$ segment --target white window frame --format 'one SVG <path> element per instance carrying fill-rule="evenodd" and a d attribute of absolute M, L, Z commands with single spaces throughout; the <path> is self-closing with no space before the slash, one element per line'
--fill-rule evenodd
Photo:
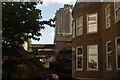
<path fill-rule="evenodd" d="M 118 62 L 117 53 L 117 39 L 119 39 L 120 37 L 120 36 L 115 39 L 115 44 L 116 48 L 115 46 L 116 50 L 116 69 L 119 70 L 120 70 L 120 68 L 118 68 L 118 64 L 117 60 Z"/>
<path fill-rule="evenodd" d="M 87 15 L 87 32 L 88 34 L 93 33 L 97 33 L 98 31 L 98 13 L 91 13 Z M 96 23 L 97 27 L 96 25 L 97 29 L 96 31 L 89 32 L 89 24 L 90 24 L 88 20 L 88 17 L 94 14 L 95 14 L 96 16 L 96 21 L 93 23 Z"/>
<path fill-rule="evenodd" d="M 110 41 L 107 41 L 106 43 L 106 66 L 107 70 L 112 70 L 112 65 L 110 69 L 109 67 L 108 69 L 108 54 L 110 54 L 111 53 L 112 54 L 112 50 L 109 52 L 107 52 L 108 50 L 108 45 L 107 47 L 108 43 L 110 43 L 111 42 L 111 45 L 113 43 L 112 42 Z M 112 45 L 111 46 L 111 50 L 112 49 Z M 112 57 L 112 55 L 110 56 Z M 112 62 L 110 63 L 112 64 Z"/>
<path fill-rule="evenodd" d="M 83 46 L 78 46 L 80 47 L 76 47 L 76 70 L 81 70 L 79 71 L 83 70 Z M 82 68 L 78 68 L 77 66 L 78 62 L 77 59 L 78 57 L 82 57 Z M 78 48 L 82 48 L 82 55 L 77 55 L 77 50 Z"/>
<path fill-rule="evenodd" d="M 111 26 L 111 20 L 110 16 L 111 16 L 109 12 L 109 15 L 106 16 L 107 9 L 108 9 L 109 7 L 111 12 L 110 3 L 105 9 L 105 19 L 106 25 L 106 29 L 110 27 Z M 108 27 L 107 24 L 107 19 L 110 18 L 110 25 Z"/>
<path fill-rule="evenodd" d="M 76 26 L 75 21 L 73 21 L 73 25 L 71 26 L 73 26 L 72 30 L 74 31 L 72 31 L 73 35 L 73 39 L 75 36 L 75 24 Z"/>
<path fill-rule="evenodd" d="M 83 33 L 83 16 L 81 16 L 77 18 L 76 21 L 76 36 L 82 35 Z M 79 27 L 81 29 L 82 27 L 82 32 L 79 34 L 78 35 L 77 31 Z M 80 19 L 82 19 L 82 21 L 81 25 L 78 25 L 79 18 Z"/>
<path fill-rule="evenodd" d="M 115 22 L 116 24 L 119 20 L 120 22 L 120 19 L 117 20 L 117 17 L 116 12 L 120 10 L 120 5 L 117 9 L 115 6 L 116 2 L 119 2 L 120 4 L 120 1 L 118 0 L 114 0 L 114 10 L 115 18 Z"/>
<path fill-rule="evenodd" d="M 87 45 L 87 70 L 99 71 L 98 70 L 98 50 L 99 48 L 97 44 L 93 45 Z M 89 46 L 97 46 L 97 69 L 89 69 L 89 63 L 88 65 L 89 59 Z"/>

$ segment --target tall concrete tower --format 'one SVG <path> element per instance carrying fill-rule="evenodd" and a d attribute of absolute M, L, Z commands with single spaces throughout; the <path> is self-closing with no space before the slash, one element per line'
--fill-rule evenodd
<path fill-rule="evenodd" d="M 55 15 L 56 21 L 55 36 L 55 41 L 54 39 L 55 45 L 56 52 L 57 51 L 59 51 L 65 48 L 67 46 L 64 44 L 69 43 L 71 43 L 72 39 L 72 22 L 73 18 L 72 17 L 72 13 L 73 5 L 66 4 L 65 3 L 64 8 L 59 8 L 61 9 L 57 10 Z"/>
<path fill-rule="evenodd" d="M 72 34 L 72 10 L 73 6 L 68 4 L 66 4 L 65 3 L 64 8 L 59 8 L 61 9 L 57 10 L 55 17 L 56 15 L 56 34 L 62 35 L 61 34 L 64 36 L 66 35 L 64 34 Z"/>
<path fill-rule="evenodd" d="M 55 15 L 56 21 L 55 36 L 55 41 L 54 39 L 55 46 L 56 56 L 57 54 L 56 60 L 61 63 L 62 63 L 61 72 L 67 74 L 71 74 L 72 72 L 72 68 L 71 63 L 72 65 L 71 61 L 72 53 L 72 18 L 73 20 L 72 16 L 72 12 L 73 6 L 68 4 L 66 4 L 65 3 L 64 8 L 60 8 L 59 11 L 58 9 Z"/>

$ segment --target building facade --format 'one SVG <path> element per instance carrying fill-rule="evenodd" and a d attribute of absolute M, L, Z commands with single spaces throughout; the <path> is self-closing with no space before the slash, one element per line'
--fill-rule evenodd
<path fill-rule="evenodd" d="M 58 9 L 55 15 L 56 20 L 56 24 L 55 27 L 56 25 L 55 32 L 55 39 L 54 41 L 55 45 L 56 61 L 61 64 L 61 73 L 70 74 L 72 73 L 72 64 L 71 66 L 72 59 L 71 61 L 72 54 L 72 50 L 71 52 L 72 48 L 72 18 L 73 20 L 72 16 L 72 12 L 73 6 L 68 4 L 66 4 L 65 3 L 64 8 L 60 8 L 59 11 Z"/>
<path fill-rule="evenodd" d="M 72 14 L 73 16 L 73 38 L 72 42 L 73 47 L 72 52 L 72 76 L 75 78 L 111 78 L 115 79 L 116 78 L 120 78 L 120 1 L 118 2 L 100 2 L 102 3 L 96 2 L 90 2 L 92 3 L 86 2 L 76 2 L 75 6 L 74 6 Z"/>
<path fill-rule="evenodd" d="M 31 46 L 34 53 L 36 53 L 36 55 L 44 55 L 51 56 L 55 56 L 55 45 L 53 44 L 32 44 Z"/>
<path fill-rule="evenodd" d="M 72 24 L 71 26 L 72 22 L 72 12 L 73 6 L 68 4 L 66 4 L 65 3 L 64 8 L 60 8 L 59 11 L 58 9 L 55 15 L 56 19 L 56 34 L 63 34 L 63 35 L 67 34 L 71 34 L 72 32 L 72 26 L 71 28 Z"/>
<path fill-rule="evenodd" d="M 55 61 L 55 45 L 53 44 L 34 44 L 30 45 L 32 46 L 33 53 L 37 56 L 35 57 L 40 57 L 42 58 L 38 60 L 44 63 L 43 66 L 45 68 L 50 68 L 50 63 Z"/>

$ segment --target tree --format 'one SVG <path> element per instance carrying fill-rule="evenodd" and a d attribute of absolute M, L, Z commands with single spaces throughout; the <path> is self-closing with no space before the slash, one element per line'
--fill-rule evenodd
<path fill-rule="evenodd" d="M 43 29 L 44 29 L 44 24 L 51 24 L 51 21 L 40 21 L 41 17 L 42 18 L 41 14 L 41 10 L 37 9 L 36 8 L 37 3 L 35 2 L 3 2 L 2 7 L 2 28 L 3 34 L 2 32 L 3 37 L 2 35 L 3 39 L 2 37 L 3 44 L 7 44 L 12 45 L 16 44 L 19 45 L 25 41 L 29 40 L 27 39 L 29 38 L 33 38 L 35 40 L 40 40 L 39 36 L 41 36 L 40 30 Z"/>
<path fill-rule="evenodd" d="M 41 10 L 40 9 L 36 9 L 37 2 L 3 2 L 2 5 L 2 50 L 3 48 L 2 56 L 8 56 L 8 58 L 7 60 L 3 60 L 3 69 L 6 75 L 6 71 L 8 74 L 5 76 L 10 78 L 11 76 L 11 72 L 13 72 L 18 68 L 15 67 L 19 64 L 25 63 L 23 62 L 24 60 L 26 64 L 27 63 L 30 63 L 25 61 L 29 61 L 31 60 L 25 59 L 25 55 L 28 55 L 28 52 L 23 52 L 21 46 L 24 42 L 24 41 L 28 42 L 31 38 L 35 40 L 40 40 L 39 36 L 41 36 L 40 30 L 45 28 L 44 25 L 45 24 L 49 24 L 47 25 L 54 26 L 51 22 L 55 20 L 50 19 L 49 21 L 40 21 L 41 17 L 42 18 L 41 14 Z M 36 60 L 32 61 L 35 62 L 35 61 Z M 13 69 L 14 71 L 12 71 Z"/>

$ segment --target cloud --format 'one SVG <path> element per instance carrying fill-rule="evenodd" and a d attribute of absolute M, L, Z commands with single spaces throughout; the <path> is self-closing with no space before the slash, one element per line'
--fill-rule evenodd
<path fill-rule="evenodd" d="M 46 6 L 52 3 L 65 4 L 75 4 L 76 0 L 43 0 L 43 4 L 41 5 L 36 6 L 39 7 L 39 8 L 45 6 Z"/>
<path fill-rule="evenodd" d="M 55 18 L 55 14 L 54 13 L 51 17 L 51 18 Z"/>
<path fill-rule="evenodd" d="M 49 37 L 54 38 L 55 33 L 53 32 L 49 34 Z"/>
<path fill-rule="evenodd" d="M 44 0 L 42 1 L 46 4 L 53 3 L 64 4 L 68 4 L 69 3 L 70 4 L 76 2 L 76 0 Z"/>

